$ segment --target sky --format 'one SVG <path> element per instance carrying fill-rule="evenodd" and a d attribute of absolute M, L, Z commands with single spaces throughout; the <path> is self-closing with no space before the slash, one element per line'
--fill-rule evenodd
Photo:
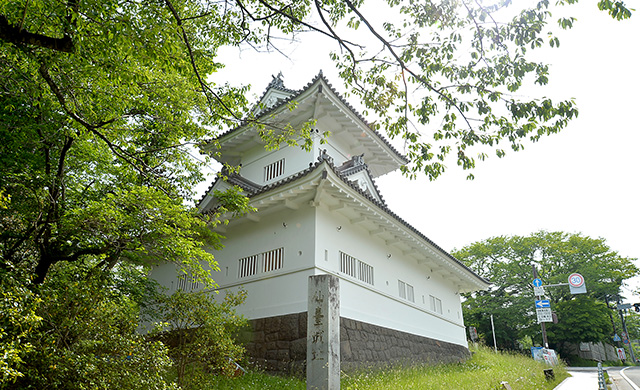
<path fill-rule="evenodd" d="M 377 184 L 390 209 L 444 249 L 450 251 L 494 236 L 527 235 L 541 230 L 574 233 L 606 239 L 608 245 L 622 256 L 640 259 L 640 125 L 638 119 L 640 108 L 640 15 L 634 14 L 630 20 L 616 21 L 605 13 L 597 10 L 596 3 L 584 1 L 564 11 L 578 19 L 574 28 L 561 34 L 561 48 L 542 50 L 539 59 L 550 64 L 550 83 L 546 86 L 531 90 L 531 93 L 561 99 L 575 98 L 581 114 L 559 133 L 525 145 L 525 149 L 500 159 L 493 157 L 477 163 L 472 181 L 466 180 L 467 173 L 450 162 L 444 175 L 433 182 L 422 176 L 412 181 L 396 172 L 377 179 Z M 233 85 L 252 84 L 251 92 L 256 98 L 262 94 L 274 75 L 283 72 L 285 86 L 292 89 L 301 89 L 321 70 L 339 92 L 345 91 L 327 53 L 334 48 L 328 41 L 309 36 L 293 44 L 283 44 L 287 57 L 277 53 L 256 53 L 252 50 L 224 49 L 219 55 L 228 67 L 212 77 L 214 81 L 227 81 Z M 640 287 L 640 278 L 629 281 L 627 298 L 640 302 L 640 296 L 632 297 L 629 290 Z M 357 108 L 357 102 L 352 97 L 346 99 Z"/>

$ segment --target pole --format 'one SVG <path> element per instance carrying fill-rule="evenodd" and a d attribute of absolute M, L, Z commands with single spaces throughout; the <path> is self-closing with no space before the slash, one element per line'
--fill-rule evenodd
<path fill-rule="evenodd" d="M 494 322 L 493 318 L 493 314 L 492 313 L 490 317 L 491 319 L 491 323 L 493 338 L 494 346 L 494 350 L 497 354 L 497 348 L 495 332 Z"/>
<path fill-rule="evenodd" d="M 623 315 L 623 310 L 619 310 L 620 315 L 623 328 L 623 329 L 627 336 L 626 338 L 629 343 L 629 350 L 632 362 L 633 364 L 637 363 L 634 355 L 633 348 L 626 325 L 625 319 Z"/>
<path fill-rule="evenodd" d="M 543 340 L 543 344 L 544 348 L 548 348 L 549 347 L 548 343 L 546 330 L 545 323 L 541 321 L 540 326 L 541 324 L 541 329 Z M 535 264 L 532 264 L 532 271 L 533 277 L 534 279 L 538 278 L 537 268 L 536 270 Z M 537 298 L 543 298 L 538 296 Z"/>

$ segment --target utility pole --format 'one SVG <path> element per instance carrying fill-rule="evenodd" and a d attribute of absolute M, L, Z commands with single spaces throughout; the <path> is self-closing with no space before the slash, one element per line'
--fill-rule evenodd
<path fill-rule="evenodd" d="M 626 339 L 629 343 L 629 350 L 632 362 L 633 364 L 637 363 L 634 355 L 633 348 L 626 325 L 626 322 L 623 314 L 623 310 L 619 310 L 619 313 L 621 318 L 622 326 L 624 331 L 627 336 Z"/>

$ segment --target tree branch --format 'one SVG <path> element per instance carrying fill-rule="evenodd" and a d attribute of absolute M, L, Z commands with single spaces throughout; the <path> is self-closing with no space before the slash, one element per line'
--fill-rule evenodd
<path fill-rule="evenodd" d="M 437 89 L 424 77 L 414 72 L 409 68 L 395 51 L 391 44 L 386 39 L 380 35 L 365 17 L 360 12 L 350 0 L 344 0 L 347 5 L 367 27 L 374 36 L 377 39 L 384 45 L 395 60 L 399 66 L 430 90 L 438 95 L 445 100 L 458 111 L 466 123 L 469 129 L 474 129 L 468 120 L 463 110 L 459 107 L 457 103 L 448 96 Z"/>
<path fill-rule="evenodd" d="M 73 41 L 70 36 L 66 34 L 61 38 L 55 38 L 40 34 L 31 33 L 21 28 L 21 27 L 12 25 L 4 15 L 0 15 L 0 39 L 17 45 L 25 44 L 50 49 L 56 51 L 71 53 L 75 52 L 75 46 Z"/>

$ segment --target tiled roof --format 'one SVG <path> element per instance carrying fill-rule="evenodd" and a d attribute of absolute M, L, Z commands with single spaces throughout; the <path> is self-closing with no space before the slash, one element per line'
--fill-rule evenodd
<path fill-rule="evenodd" d="M 346 178 L 365 169 L 374 187 L 375 191 L 383 205 L 387 206 L 374 179 L 372 174 L 369 169 L 367 164 L 362 161 L 362 156 L 355 156 L 350 160 L 347 161 L 341 166 L 334 169 L 342 176 L 344 180 L 348 180 Z"/>
<path fill-rule="evenodd" d="M 403 155 L 381 134 L 376 130 L 373 129 L 362 115 L 338 93 L 328 80 L 324 76 L 321 70 L 306 86 L 299 90 L 291 90 L 279 85 L 274 88 L 294 94 L 287 99 L 284 99 L 277 104 L 260 112 L 261 117 L 272 113 L 279 108 L 293 101 L 312 86 L 316 82 L 321 79 L 325 82 L 331 91 L 366 127 L 390 149 L 406 163 L 408 162 L 408 159 Z M 221 134 L 214 139 L 220 139 L 237 131 L 247 125 L 251 121 L 243 120 L 240 125 Z M 265 91 L 261 98 L 261 100 L 271 87 L 276 79 L 274 78 Z M 211 141 L 212 140 L 208 140 L 207 143 Z"/>
<path fill-rule="evenodd" d="M 300 179 L 310 174 L 324 163 L 347 185 L 352 189 L 364 197 L 386 214 L 407 228 L 446 256 L 450 260 L 459 265 L 474 275 L 479 279 L 486 283 L 491 283 L 486 279 L 481 277 L 459 260 L 450 254 L 431 240 L 418 230 L 388 208 L 385 203 L 379 201 L 366 192 L 362 190 L 335 166 L 330 158 L 324 158 L 320 156 L 317 162 L 310 164 L 308 168 L 284 179 L 280 181 L 261 187 L 256 184 L 260 188 L 252 192 L 247 191 L 247 196 L 250 198 L 273 190 Z M 237 176 L 235 173 L 228 176 L 230 177 Z M 243 189 L 248 190 L 248 188 L 243 187 Z"/>

